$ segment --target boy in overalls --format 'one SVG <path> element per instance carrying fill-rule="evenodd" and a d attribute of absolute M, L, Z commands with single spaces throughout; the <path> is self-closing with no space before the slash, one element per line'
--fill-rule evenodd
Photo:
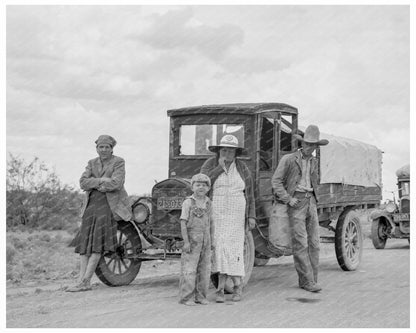
<path fill-rule="evenodd" d="M 179 303 L 186 305 L 195 305 L 195 303 L 206 305 L 210 302 L 206 299 L 208 291 L 211 267 L 211 237 L 213 233 L 213 227 L 211 223 L 211 201 L 206 195 L 209 190 L 211 185 L 210 178 L 203 174 L 195 174 L 191 180 L 191 184 L 193 193 L 190 197 L 186 198 L 182 205 L 182 211 L 180 219 L 181 223 L 181 231 L 184 243 L 182 251 L 181 260 L 180 291 L 180 299 Z"/>

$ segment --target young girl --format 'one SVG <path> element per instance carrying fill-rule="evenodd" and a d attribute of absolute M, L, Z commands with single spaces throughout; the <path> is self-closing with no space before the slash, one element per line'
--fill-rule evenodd
<path fill-rule="evenodd" d="M 207 295 L 209 285 L 211 258 L 211 237 L 213 233 L 213 228 L 210 217 L 211 211 L 211 204 L 210 200 L 206 195 L 209 190 L 211 185 L 210 178 L 202 173 L 192 176 L 191 183 L 193 194 L 184 201 L 182 205 L 182 211 L 180 219 L 181 223 L 181 231 L 184 243 L 181 259 L 180 294 L 180 303 L 185 305 L 208 304 Z"/>

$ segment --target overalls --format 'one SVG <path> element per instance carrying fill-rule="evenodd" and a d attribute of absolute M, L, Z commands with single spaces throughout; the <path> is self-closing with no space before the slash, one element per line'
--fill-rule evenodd
<path fill-rule="evenodd" d="M 187 229 L 190 246 L 190 253 L 182 252 L 181 259 L 180 294 L 180 302 L 185 302 L 195 296 L 195 301 L 206 299 L 208 291 L 211 267 L 211 250 L 210 227 L 210 215 L 211 205 L 208 200 L 205 209 L 197 207 L 194 199 L 190 197 L 192 204 L 190 210 L 189 218 L 187 222 Z"/>

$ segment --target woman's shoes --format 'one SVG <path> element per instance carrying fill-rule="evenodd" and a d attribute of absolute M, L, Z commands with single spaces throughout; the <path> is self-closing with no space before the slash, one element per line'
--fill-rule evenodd
<path fill-rule="evenodd" d="M 237 286 L 234 286 L 233 291 L 232 300 L 233 302 L 237 302 L 241 300 L 242 296 L 242 289 L 241 284 Z"/>
<path fill-rule="evenodd" d="M 65 290 L 67 292 L 76 292 L 87 291 L 92 290 L 90 283 L 86 282 L 82 282 L 76 285 L 77 286 L 70 287 Z"/>
<path fill-rule="evenodd" d="M 225 299 L 224 290 L 221 290 L 216 292 L 216 303 L 224 303 L 225 301 Z"/>

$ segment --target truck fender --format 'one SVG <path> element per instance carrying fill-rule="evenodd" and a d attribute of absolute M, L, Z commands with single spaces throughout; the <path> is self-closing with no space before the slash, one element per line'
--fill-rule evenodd
<path fill-rule="evenodd" d="M 141 230 L 137 225 L 135 222 L 130 220 L 131 221 L 123 221 L 129 223 L 134 227 L 134 228 L 138 234 L 141 240 L 142 244 L 142 248 L 145 249 L 151 246 L 151 245 L 144 236 Z"/>
<path fill-rule="evenodd" d="M 369 218 L 371 221 L 372 222 L 377 219 L 381 217 L 382 217 L 389 223 L 394 231 L 395 225 L 388 213 L 383 210 L 380 210 L 378 209 L 371 212 Z"/>

